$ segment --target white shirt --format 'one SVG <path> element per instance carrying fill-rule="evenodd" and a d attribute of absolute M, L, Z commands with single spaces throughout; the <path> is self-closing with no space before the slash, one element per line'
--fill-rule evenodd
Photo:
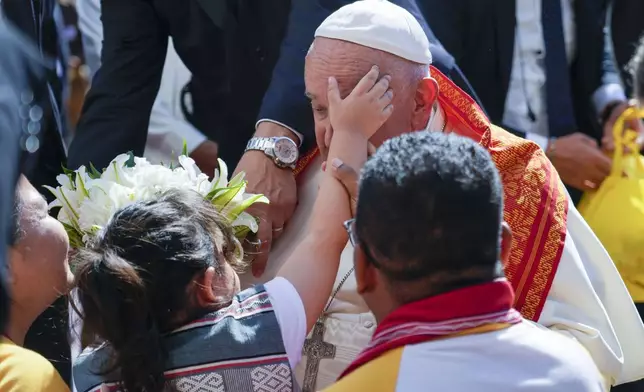
<path fill-rule="evenodd" d="M 278 277 L 265 284 L 265 289 L 269 296 L 276 317 L 279 325 L 286 353 L 292 369 L 299 363 L 302 355 L 302 349 L 307 333 L 306 317 L 304 305 L 295 287 L 287 280 L 281 277 Z"/>
<path fill-rule="evenodd" d="M 541 21 L 541 0 L 516 0 L 516 24 L 513 63 L 505 105 L 503 123 L 512 128 L 526 133 L 526 137 L 540 145 L 544 150 L 547 146 L 549 133 L 546 107 L 545 82 L 546 78 L 544 61 L 545 55 L 545 43 L 543 37 L 543 27 Z M 569 64 L 574 60 L 576 53 L 575 18 L 573 6 L 573 0 L 562 0 L 562 13 L 565 45 Z M 617 84 L 607 84 L 597 89 L 593 96 L 593 101 L 598 114 L 609 102 L 626 100 L 625 94 L 621 86 Z M 534 123 L 528 116 L 529 108 L 535 116 Z"/>
<path fill-rule="evenodd" d="M 528 392 L 600 392 L 604 390 L 602 377 L 587 352 L 576 343 L 526 321 L 503 330 L 428 342 L 404 347 L 399 367 L 395 392 L 420 392 L 427 391 L 429 386 L 438 391 L 463 392 L 509 392 L 513 391 Z"/>

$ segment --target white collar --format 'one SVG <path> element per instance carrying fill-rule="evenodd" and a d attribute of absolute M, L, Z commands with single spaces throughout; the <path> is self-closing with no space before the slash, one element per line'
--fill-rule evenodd
<path fill-rule="evenodd" d="M 428 123 L 425 129 L 427 131 L 438 131 L 445 132 L 446 130 L 447 121 L 445 116 L 444 111 L 438 102 L 435 102 L 432 109 L 432 113 L 428 121 Z"/>

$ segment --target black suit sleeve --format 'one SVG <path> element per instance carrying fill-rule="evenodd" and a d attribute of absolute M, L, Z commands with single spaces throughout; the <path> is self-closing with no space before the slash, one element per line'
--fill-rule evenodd
<path fill-rule="evenodd" d="M 102 64 L 95 76 L 83 107 L 83 111 L 77 127 L 76 135 L 70 147 L 68 163 L 72 169 L 91 162 L 98 168 L 104 168 L 117 154 L 132 151 L 137 155 L 143 154 L 147 136 L 150 114 L 160 83 L 167 49 L 168 35 L 158 18 L 151 2 L 143 0 L 103 0 L 101 5 L 104 36 L 101 58 Z"/>
<path fill-rule="evenodd" d="M 468 30 L 468 25 L 467 16 L 477 4 L 470 5 L 468 0 L 422 0 L 420 2 L 427 24 L 431 26 L 431 30 L 435 35 L 445 49 L 453 58 L 458 65 L 461 62 L 465 54 L 466 46 L 466 34 Z"/>
<path fill-rule="evenodd" d="M 262 102 L 258 118 L 274 120 L 284 124 L 294 129 L 303 135 L 302 152 L 315 146 L 314 124 L 309 102 L 305 96 L 304 73 L 305 56 L 313 40 L 315 30 L 328 15 L 333 11 L 328 5 L 322 5 L 323 1 L 299 0 L 292 0 L 287 32 L 280 48 L 280 56 L 274 68 L 271 82 Z M 350 1 L 336 1 L 338 7 Z"/>
<path fill-rule="evenodd" d="M 605 2 L 602 11 L 602 30 L 603 40 L 602 73 L 603 71 L 602 80 L 602 84 L 617 83 L 621 83 L 621 79 L 616 64 L 614 48 L 610 31 L 610 26 L 611 24 L 609 19 L 610 15 L 609 9 L 611 1 L 609 2 Z"/>
<path fill-rule="evenodd" d="M 306 54 L 313 40 L 315 31 L 325 18 L 341 7 L 352 2 L 351 0 L 292 0 L 288 29 L 282 44 L 279 58 L 274 70 L 271 83 L 264 97 L 258 119 L 268 119 L 280 122 L 303 134 L 304 138 L 302 150 L 307 150 L 315 145 L 315 141 L 313 117 L 308 100 L 305 96 L 304 71 L 304 62 Z M 391 2 L 405 8 L 417 18 L 431 41 L 436 42 L 435 38 L 428 27 L 418 6 L 416 0 L 391 0 Z M 448 75 L 455 61 L 441 46 L 433 46 L 434 64 Z"/>
<path fill-rule="evenodd" d="M 603 85 L 613 83 L 621 84 L 621 81 L 614 62 L 613 48 L 608 27 L 607 15 L 608 1 L 589 1 L 575 2 L 577 43 L 577 54 L 574 66 L 579 74 L 578 81 L 579 93 L 586 97 L 592 97 L 596 90 Z M 595 122 L 596 115 L 593 110 L 589 112 Z"/>

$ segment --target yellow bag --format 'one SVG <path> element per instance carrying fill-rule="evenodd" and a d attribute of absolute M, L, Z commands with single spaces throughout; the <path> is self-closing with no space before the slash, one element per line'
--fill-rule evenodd
<path fill-rule="evenodd" d="M 632 130 L 623 131 L 626 121 L 635 118 L 644 118 L 644 111 L 631 108 L 625 111 L 616 122 L 613 132 L 615 145 L 611 174 L 606 178 L 598 190 L 585 193 L 578 207 L 580 212 L 602 243 L 612 258 L 635 302 L 644 303 L 644 158 L 639 154 L 636 140 L 638 135 Z M 633 153 L 624 154 L 624 146 L 628 146 Z"/>

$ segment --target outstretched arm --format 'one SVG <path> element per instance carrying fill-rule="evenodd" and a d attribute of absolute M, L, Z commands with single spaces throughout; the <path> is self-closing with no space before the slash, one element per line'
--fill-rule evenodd
<path fill-rule="evenodd" d="M 347 234 L 341 225 L 344 221 L 351 218 L 350 197 L 342 184 L 328 171 L 323 174 L 319 191 L 305 239 L 298 246 L 277 274 L 287 279 L 296 289 L 303 303 L 306 315 L 307 331 L 312 327 L 323 310 L 330 294 L 336 277 L 341 254 L 347 243 Z M 390 78 L 386 76 L 379 79 L 378 70 L 374 67 L 359 83 L 347 98 L 341 100 L 335 79 L 329 80 L 329 114 L 335 130 L 331 143 L 329 154 L 330 164 L 340 161 L 354 168 L 362 167 L 367 158 L 368 139 L 384 122 L 390 115 L 393 109 L 390 104 L 393 94 L 388 88 Z"/>

